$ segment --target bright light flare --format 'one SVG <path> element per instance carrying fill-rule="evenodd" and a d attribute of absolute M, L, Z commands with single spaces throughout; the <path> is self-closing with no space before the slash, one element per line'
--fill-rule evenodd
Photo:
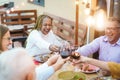
<path fill-rule="evenodd" d="M 30 0 L 30 2 L 33 2 L 33 0 Z"/>
<path fill-rule="evenodd" d="M 25 3 L 23 1 L 21 5 L 24 6 L 25 6 Z"/>
<path fill-rule="evenodd" d="M 91 16 L 89 16 L 86 20 L 86 22 L 89 27 L 93 25 L 94 25 L 94 18 Z"/>
<path fill-rule="evenodd" d="M 79 0 L 76 0 L 75 3 L 77 5 L 79 5 Z"/>
<path fill-rule="evenodd" d="M 10 10 L 6 10 L 6 13 L 9 14 L 10 12 Z"/>
<path fill-rule="evenodd" d="M 102 10 L 101 10 L 98 12 L 97 13 L 95 16 L 95 29 L 99 31 L 103 31 L 104 29 L 104 25 L 106 21 L 106 16 L 104 11 Z"/>
<path fill-rule="evenodd" d="M 11 11 L 14 11 L 16 9 L 12 8 L 11 7 Z"/>
<path fill-rule="evenodd" d="M 87 8 L 84 10 L 86 15 L 89 15 L 90 13 L 90 8 Z"/>

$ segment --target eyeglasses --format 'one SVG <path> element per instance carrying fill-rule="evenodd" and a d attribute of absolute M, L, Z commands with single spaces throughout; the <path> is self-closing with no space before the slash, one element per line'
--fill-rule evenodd
<path fill-rule="evenodd" d="M 2 38 L 8 40 L 10 40 L 8 41 L 12 40 L 9 36 L 8 38 Z"/>

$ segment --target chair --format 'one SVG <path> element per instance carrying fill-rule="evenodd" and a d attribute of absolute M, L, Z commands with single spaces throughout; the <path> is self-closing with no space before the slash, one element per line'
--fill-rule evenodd
<path fill-rule="evenodd" d="M 12 44 L 14 48 L 14 42 L 18 41 L 22 43 L 22 47 L 24 47 L 24 44 L 27 38 L 26 30 L 27 31 L 29 29 L 33 28 L 37 18 L 37 11 L 35 10 L 18 10 L 14 11 L 9 12 L 11 13 L 2 12 L 1 17 L 1 23 L 7 25 L 10 30 L 10 33 L 12 38 L 13 44 Z"/>

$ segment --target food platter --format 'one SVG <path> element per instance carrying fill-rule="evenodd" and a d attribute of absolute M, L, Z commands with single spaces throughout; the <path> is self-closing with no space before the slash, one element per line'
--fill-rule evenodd
<path fill-rule="evenodd" d="M 87 70 L 81 69 L 81 72 L 86 73 L 94 73 L 100 70 L 100 68 L 93 65 L 88 64 L 89 66 L 89 68 Z"/>
<path fill-rule="evenodd" d="M 95 68 L 95 69 L 91 71 L 87 71 L 81 70 L 81 72 L 86 73 L 94 73 L 100 70 L 100 68 Z"/>

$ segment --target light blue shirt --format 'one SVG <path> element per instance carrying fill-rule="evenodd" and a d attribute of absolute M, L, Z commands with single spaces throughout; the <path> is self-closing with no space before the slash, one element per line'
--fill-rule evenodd
<path fill-rule="evenodd" d="M 112 61 L 120 63 L 120 37 L 119 40 L 114 44 L 110 44 L 108 41 L 108 40 L 106 36 L 102 36 L 98 38 L 97 38 L 87 45 L 86 45 L 82 47 L 78 48 L 79 49 L 75 51 L 78 52 L 82 55 L 86 56 L 90 56 L 88 55 L 95 53 L 97 50 L 99 53 L 99 60 L 106 61 Z"/>
<path fill-rule="evenodd" d="M 48 80 L 49 77 L 51 77 L 51 75 L 55 72 L 53 67 L 52 66 L 48 66 L 47 63 L 43 63 L 45 64 L 40 65 L 35 69 L 36 73 L 36 80 Z"/>

